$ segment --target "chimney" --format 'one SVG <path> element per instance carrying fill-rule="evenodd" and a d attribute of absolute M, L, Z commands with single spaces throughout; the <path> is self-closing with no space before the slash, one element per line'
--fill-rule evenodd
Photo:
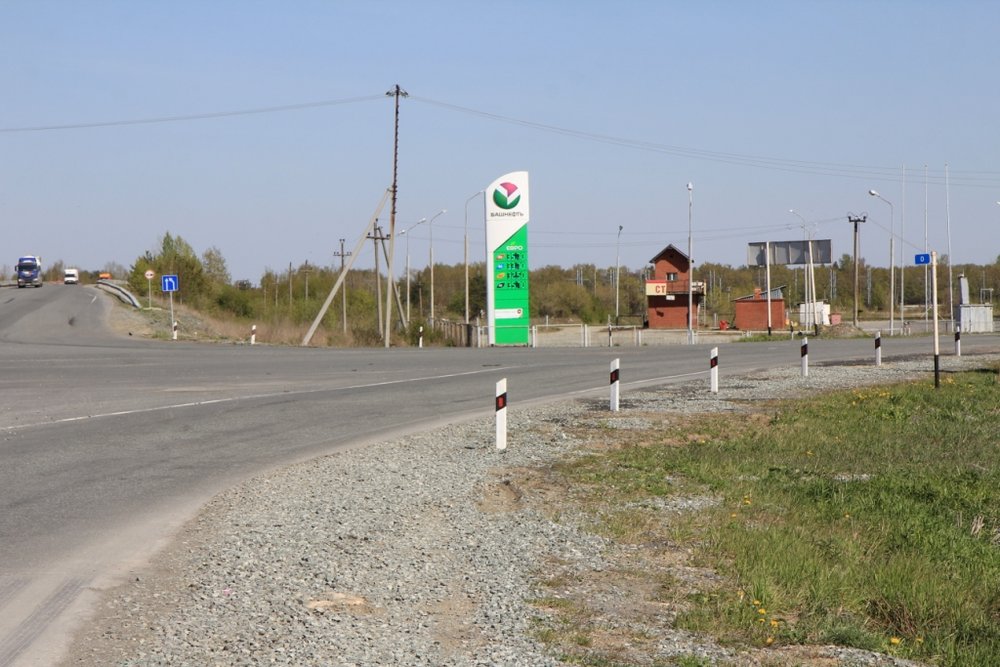
<path fill-rule="evenodd" d="M 963 305 L 967 305 L 971 304 L 970 297 L 969 283 L 967 277 L 963 274 L 959 274 L 959 286 L 960 296 L 959 303 Z"/>

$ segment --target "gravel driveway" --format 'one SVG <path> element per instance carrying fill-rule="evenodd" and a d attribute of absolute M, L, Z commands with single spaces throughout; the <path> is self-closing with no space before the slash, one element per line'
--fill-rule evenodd
<path fill-rule="evenodd" d="M 537 469 L 581 449 L 578 426 L 603 411 L 612 428 L 626 428 L 644 412 L 742 411 L 749 401 L 801 395 L 828 389 L 929 376 L 926 359 L 873 366 L 813 366 L 807 379 L 795 368 L 721 378 L 719 395 L 709 394 L 706 379 L 654 389 L 622 392 L 623 410 L 612 417 L 603 398 L 509 409 L 509 448 L 496 451 L 492 416 L 327 457 L 258 477 L 217 497 L 177 535 L 171 546 L 119 588 L 107 592 L 87 630 L 77 637 L 64 664 L 77 666 L 230 665 L 456 665 L 542 666 L 563 664 L 532 638 L 533 623 L 546 612 L 529 602 L 540 595 L 539 581 L 555 561 L 568 572 L 599 572 L 607 566 L 609 544 L 581 529 L 571 512 L 554 521 L 530 502 L 513 472 Z M 680 657 L 718 665 L 913 665 L 888 656 L 828 646 L 740 652 L 674 629 L 666 616 L 657 628 L 656 654 L 624 664 L 669 664 Z M 984 357 L 941 358 L 944 371 L 984 364 Z M 683 499 L 663 511 L 687 511 Z"/>

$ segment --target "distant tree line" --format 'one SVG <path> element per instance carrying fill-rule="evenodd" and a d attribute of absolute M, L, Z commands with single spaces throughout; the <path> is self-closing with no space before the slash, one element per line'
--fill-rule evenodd
<path fill-rule="evenodd" d="M 255 285 L 248 280 L 232 281 L 222 250 L 212 246 L 199 255 L 185 240 L 168 232 L 163 236 L 157 249 L 139 256 L 127 272 L 128 287 L 137 295 L 145 295 L 150 286 L 144 272 L 178 275 L 182 289 L 175 295 L 182 303 L 209 313 L 259 322 L 311 323 L 340 273 L 338 267 L 312 265 L 306 262 L 280 270 L 266 268 Z M 580 263 L 571 267 L 545 266 L 530 271 L 531 316 L 540 320 L 605 323 L 616 318 L 623 324 L 642 324 L 646 312 L 645 281 L 651 268 L 634 269 L 621 266 L 615 286 L 615 268 Z M 733 317 L 733 300 L 765 288 L 765 268 L 706 263 L 696 266 L 694 280 L 705 282 L 705 324 Z M 378 340 L 380 328 L 379 306 L 384 304 L 385 276 L 379 276 L 379 286 L 373 269 L 354 269 L 345 282 L 348 327 L 355 339 Z M 854 270 L 852 257 L 846 254 L 830 265 L 814 267 L 817 297 L 831 304 L 832 312 L 853 312 Z M 463 321 L 465 308 L 465 265 L 435 264 L 434 275 L 435 317 Z M 863 258 L 859 264 L 858 308 L 861 315 L 888 312 L 890 275 L 887 268 L 870 266 Z M 411 271 L 409 300 L 411 330 L 425 324 L 430 314 L 430 271 L 427 267 Z M 994 288 L 1000 297 L 1000 255 L 992 265 L 959 265 L 952 268 L 957 295 L 959 273 L 967 275 L 974 300 L 978 300 L 980 288 Z M 771 288 L 781 288 L 787 303 L 794 306 L 804 300 L 804 266 L 772 266 Z M 485 265 L 481 262 L 470 265 L 469 310 L 473 321 L 486 311 Z M 905 270 L 905 304 L 921 312 L 927 295 L 924 267 L 906 266 Z M 343 326 L 343 306 L 339 295 L 324 317 L 323 326 L 333 329 Z M 948 303 L 947 257 L 939 265 L 939 302 L 945 315 Z M 404 311 L 407 299 L 405 276 L 398 276 L 398 287 Z M 895 282 L 897 305 L 901 271 L 897 266 Z M 153 296 L 159 297 L 159 283 L 153 285 Z"/>

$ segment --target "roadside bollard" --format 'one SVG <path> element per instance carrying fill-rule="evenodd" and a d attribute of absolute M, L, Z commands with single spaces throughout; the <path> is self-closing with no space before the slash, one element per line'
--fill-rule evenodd
<path fill-rule="evenodd" d="M 251 330 L 250 340 L 250 344 L 253 345 L 256 343 L 256 329 L 257 329 L 256 325 L 252 325 Z"/>
<path fill-rule="evenodd" d="M 808 377 L 808 341 L 807 337 L 804 337 L 801 346 L 801 377 Z"/>
<path fill-rule="evenodd" d="M 961 357 L 961 325 L 957 325 L 955 333 L 955 352 L 956 356 Z"/>
<path fill-rule="evenodd" d="M 718 393 L 719 387 L 718 351 L 717 347 L 711 349 L 710 356 L 710 389 L 711 393 Z"/>
<path fill-rule="evenodd" d="M 880 331 L 875 334 L 875 366 L 882 366 L 881 339 L 881 335 Z"/>
<path fill-rule="evenodd" d="M 613 412 L 619 412 L 620 383 L 620 359 L 616 358 L 610 363 L 610 410 Z"/>
<path fill-rule="evenodd" d="M 172 330 L 172 339 L 177 341 L 178 337 L 178 323 L 175 319 L 175 321 L 173 321 Z"/>
<path fill-rule="evenodd" d="M 501 450 L 506 449 L 507 431 L 507 380 L 504 378 L 496 383 L 496 396 L 495 400 L 496 422 L 496 449 Z"/>
<path fill-rule="evenodd" d="M 423 326 L 420 326 L 419 329 L 418 344 L 418 348 L 422 349 L 423 345 Z"/>

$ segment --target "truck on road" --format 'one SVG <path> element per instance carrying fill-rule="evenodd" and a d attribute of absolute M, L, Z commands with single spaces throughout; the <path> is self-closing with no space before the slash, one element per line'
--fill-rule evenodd
<path fill-rule="evenodd" d="M 42 270 L 40 257 L 28 255 L 19 258 L 16 266 L 17 284 L 18 288 L 22 288 L 27 286 L 42 287 Z"/>

